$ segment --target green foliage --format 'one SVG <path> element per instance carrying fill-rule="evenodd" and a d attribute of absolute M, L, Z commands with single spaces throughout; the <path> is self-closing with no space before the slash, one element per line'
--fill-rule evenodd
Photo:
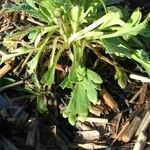
<path fill-rule="evenodd" d="M 101 90 L 100 86 L 102 82 L 100 75 L 85 67 L 86 55 L 85 55 L 87 46 L 91 44 L 100 46 L 104 48 L 105 52 L 111 56 L 120 57 L 126 57 L 133 60 L 141 65 L 150 76 L 150 64 L 149 57 L 145 50 L 138 46 L 140 45 L 141 41 L 138 35 L 148 38 L 150 37 L 144 33 L 149 32 L 149 28 L 148 24 L 150 19 L 150 14 L 143 18 L 141 11 L 137 8 L 130 16 L 127 21 L 127 16 L 124 16 L 124 12 L 129 13 L 125 8 L 121 9 L 113 6 L 107 8 L 107 5 L 120 4 L 122 0 L 113 1 L 115 0 L 106 1 L 108 0 L 81 0 L 77 1 L 71 0 L 56 0 L 52 1 L 48 0 L 26 0 L 26 3 L 16 4 L 9 4 L 3 7 L 6 12 L 24 12 L 45 24 L 42 26 L 34 26 L 16 33 L 12 33 L 4 38 L 3 44 L 7 47 L 9 53 L 0 52 L 2 56 L 1 64 L 18 56 L 27 54 L 31 57 L 27 63 L 28 71 L 29 75 L 38 74 L 37 70 L 40 61 L 48 52 L 49 56 L 47 59 L 48 63 L 46 72 L 42 72 L 42 77 L 37 77 L 37 79 L 33 80 L 34 86 L 38 84 L 38 91 L 34 92 L 37 98 L 37 104 L 40 111 L 41 112 L 48 110 L 44 101 L 44 95 L 42 87 L 50 86 L 55 83 L 55 70 L 57 63 L 63 52 L 69 51 L 72 55 L 71 59 L 72 63 L 68 76 L 64 79 L 60 85 L 63 89 L 68 88 L 72 89 L 70 101 L 69 101 L 63 114 L 64 117 L 68 118 L 69 122 L 74 125 L 77 119 L 84 121 L 88 115 L 88 110 L 91 104 L 96 104 L 98 97 L 97 90 Z M 115 66 L 115 78 L 118 82 L 121 88 L 125 88 L 128 79 L 126 73 L 122 69 Z M 28 36 L 29 42 L 23 43 L 19 42 Z"/>
<path fill-rule="evenodd" d="M 125 72 L 117 67 L 115 67 L 115 72 L 116 70 L 115 75 L 116 76 L 114 76 L 116 80 L 118 80 L 119 87 L 120 86 L 123 90 L 126 86 L 128 81 L 128 78 Z"/>
<path fill-rule="evenodd" d="M 85 121 L 85 120 L 88 115 L 88 109 L 90 106 L 90 102 L 94 104 L 98 103 L 97 102 L 98 97 L 97 90 L 100 90 L 100 85 L 102 82 L 102 80 L 100 76 L 94 72 L 88 69 L 86 71 L 86 77 L 84 77 L 82 81 L 74 82 L 73 90 L 72 92 L 70 101 L 68 105 L 63 113 L 63 114 L 64 117 L 68 117 L 69 121 L 73 126 L 78 118 L 81 121 Z M 61 86 L 64 87 L 64 84 Z M 68 88 L 70 86 L 69 84 Z M 68 82 L 70 81 L 65 81 Z M 65 86 L 66 88 L 66 85 Z"/>

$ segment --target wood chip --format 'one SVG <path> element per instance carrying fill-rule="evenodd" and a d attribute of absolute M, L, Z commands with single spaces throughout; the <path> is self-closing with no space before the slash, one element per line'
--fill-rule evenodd
<path fill-rule="evenodd" d="M 133 150 L 144 150 L 145 144 L 146 144 L 147 136 L 146 136 L 141 132 L 138 137 L 134 147 Z"/>
<path fill-rule="evenodd" d="M 139 127 L 135 135 L 138 136 L 141 132 L 144 133 L 145 133 L 145 132 L 147 129 L 150 122 L 150 111 L 148 111 L 145 115 L 142 121 L 140 126 Z"/>
<path fill-rule="evenodd" d="M 121 139 L 123 135 L 126 131 L 130 123 L 131 122 L 127 121 L 120 131 L 116 137 L 113 141 L 111 145 L 113 145 L 117 140 L 121 140 Z"/>
<path fill-rule="evenodd" d="M 140 126 L 141 120 L 139 117 L 135 116 L 133 120 L 131 122 L 126 131 L 126 133 L 125 131 L 122 137 L 122 141 L 125 142 L 129 142 L 138 128 Z"/>
<path fill-rule="evenodd" d="M 92 127 L 89 123 L 89 125 L 85 123 L 83 123 L 79 121 L 77 121 L 76 125 L 76 129 L 77 128 L 80 130 L 87 131 L 88 130 L 92 130 Z"/>
<path fill-rule="evenodd" d="M 147 89 L 147 84 L 143 84 L 142 87 L 142 92 L 140 94 L 139 99 L 139 103 L 142 104 L 144 103 Z"/>
<path fill-rule="evenodd" d="M 122 113 L 118 113 L 117 115 L 118 119 L 117 117 L 116 130 L 116 135 L 118 132 L 119 126 L 122 115 Z"/>
<path fill-rule="evenodd" d="M 134 74 L 130 74 L 130 76 L 129 76 L 131 79 L 138 80 L 144 83 L 150 83 L 150 78 L 149 78 L 142 76 Z"/>
<path fill-rule="evenodd" d="M 133 103 L 140 94 L 142 92 L 143 88 L 143 85 L 137 92 L 131 99 L 131 100 L 128 101 L 131 103 Z"/>
<path fill-rule="evenodd" d="M 0 70 L 0 79 L 12 69 L 12 66 L 8 63 L 6 63 Z"/>
<path fill-rule="evenodd" d="M 107 124 L 108 123 L 108 119 L 99 118 L 87 117 L 85 121 L 90 122 L 103 124 Z"/>
<path fill-rule="evenodd" d="M 90 113 L 91 113 L 97 116 L 100 116 L 103 110 L 103 108 L 97 105 L 93 106 L 89 108 Z"/>
<path fill-rule="evenodd" d="M 77 141 L 81 141 L 79 142 L 84 141 L 94 141 L 99 140 L 100 136 L 100 133 L 96 130 L 92 130 L 88 131 L 78 131 L 77 130 L 76 135 L 74 140 Z"/>
<path fill-rule="evenodd" d="M 89 149 L 93 150 L 100 149 L 110 150 L 112 149 L 108 146 L 95 144 L 93 143 L 88 143 L 84 144 L 78 144 L 79 147 L 89 150 Z"/>
<path fill-rule="evenodd" d="M 118 105 L 111 95 L 104 89 L 102 89 L 100 94 L 105 104 L 108 105 L 111 109 L 119 111 L 118 110 Z"/>

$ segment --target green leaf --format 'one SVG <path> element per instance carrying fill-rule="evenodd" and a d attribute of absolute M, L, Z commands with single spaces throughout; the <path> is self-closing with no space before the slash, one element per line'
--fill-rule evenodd
<path fill-rule="evenodd" d="M 43 76 L 41 80 L 41 82 L 45 84 L 46 85 L 50 85 L 54 83 L 54 78 L 55 80 L 54 76 L 55 78 L 55 65 L 52 65 L 48 70 Z"/>
<path fill-rule="evenodd" d="M 84 86 L 85 91 L 86 89 L 87 95 L 88 100 L 94 104 L 98 103 L 97 102 L 98 97 L 97 90 L 97 84 L 96 84 L 93 82 L 92 82 L 86 78 L 83 80 Z"/>
<path fill-rule="evenodd" d="M 98 99 L 98 95 L 96 90 L 94 88 L 90 87 L 88 87 L 87 90 L 87 96 L 88 100 L 94 104 L 96 104 Z"/>
<path fill-rule="evenodd" d="M 90 70 L 87 70 L 87 75 L 81 80 L 77 82 L 74 82 L 75 85 L 74 85 L 73 89 L 69 103 L 66 108 L 64 112 L 63 111 L 63 116 L 67 118 L 67 116 L 70 123 L 70 124 L 74 125 L 77 119 L 77 118 L 81 121 L 85 121 L 85 120 L 88 115 L 88 110 L 90 106 L 90 102 L 91 102 L 96 105 L 98 97 L 97 90 L 97 86 L 101 84 L 102 82 L 102 80 L 100 76 L 94 72 Z M 67 84 L 68 84 L 69 78 L 64 82 Z M 66 86 L 65 83 L 64 85 Z M 70 81 L 69 83 L 71 83 Z"/>
<path fill-rule="evenodd" d="M 30 4 L 25 3 L 23 3 L 18 5 L 12 4 L 8 4 L 4 5 L 3 11 L 4 10 L 8 12 L 21 12 L 22 11 L 27 13 L 31 16 L 35 18 L 40 20 L 41 21 L 48 22 L 47 18 L 45 17 L 39 9 L 32 9 L 34 8 L 29 5 Z"/>
<path fill-rule="evenodd" d="M 77 118 L 74 114 L 70 114 L 68 118 L 69 123 L 73 126 L 75 125 Z"/>
<path fill-rule="evenodd" d="M 90 81 L 92 81 L 97 84 L 101 84 L 102 83 L 102 79 L 101 78 L 98 74 L 91 70 L 87 69 L 87 79 Z"/>
<path fill-rule="evenodd" d="M 37 54 L 31 59 L 33 60 L 30 60 L 27 64 L 28 68 L 28 72 L 31 76 L 32 73 L 36 71 L 37 66 L 39 62 L 40 57 L 42 53 L 42 49 L 40 50 L 39 50 Z"/>
<path fill-rule="evenodd" d="M 125 0 L 106 0 L 105 4 L 106 2 L 106 5 L 114 5 L 119 4 Z"/>
<path fill-rule="evenodd" d="M 101 42 L 101 43 L 106 50 L 107 53 L 109 54 L 113 54 L 117 56 L 124 57 L 124 56 L 130 58 L 132 53 L 134 52 L 125 42 L 118 38 L 112 38 L 108 39 L 103 39 Z"/>
<path fill-rule="evenodd" d="M 115 13 L 117 12 L 108 12 L 108 13 L 97 20 L 91 24 L 86 27 L 85 27 L 81 30 L 79 32 L 75 33 L 72 35 L 71 36 L 69 39 L 69 43 L 70 43 L 79 39 L 85 34 L 86 34 L 91 31 L 99 27 L 100 25 L 101 29 L 101 30 L 114 24 L 112 20 L 113 18 L 113 21 L 115 17 L 120 18 L 120 14 L 119 12 Z M 122 24 L 121 20 L 120 23 L 117 19 L 117 24 Z M 101 39 L 103 37 L 105 37 L 105 35 L 101 35 Z M 111 20 L 111 24 L 110 22 Z"/>
<path fill-rule="evenodd" d="M 125 72 L 117 67 L 115 67 L 115 72 L 116 70 L 115 75 L 115 80 L 119 80 L 118 81 L 119 86 L 123 89 L 126 87 L 128 80 L 128 78 Z"/>
<path fill-rule="evenodd" d="M 122 27 L 118 28 L 116 32 L 108 34 L 102 35 L 101 38 L 103 39 L 116 37 L 121 36 L 123 36 L 124 39 L 127 40 L 132 37 L 135 36 L 141 32 L 147 25 L 150 19 L 150 14 L 148 14 L 148 15 L 143 22 L 140 23 L 141 17 L 141 13 L 138 8 L 137 11 L 136 9 L 134 13 L 133 11 L 133 14 L 127 23 L 125 23 Z M 136 18 L 133 18 L 134 17 Z"/>
<path fill-rule="evenodd" d="M 63 89 L 68 88 L 73 89 L 73 82 L 70 81 L 69 74 L 61 83 L 60 85 Z"/>
<path fill-rule="evenodd" d="M 35 4 L 37 2 L 34 0 L 26 0 L 26 3 L 30 5 L 30 6 L 36 10 L 38 10 L 38 9 Z"/>
<path fill-rule="evenodd" d="M 22 47 L 19 48 L 13 51 L 15 52 L 11 54 L 12 53 L 9 54 L 8 52 L 8 54 L 2 51 L 0 51 L 0 53 L 2 57 L 0 61 L 0 64 L 2 64 L 7 61 L 11 59 L 24 54 L 27 54 L 31 51 L 26 48 Z"/>
<path fill-rule="evenodd" d="M 142 65 L 150 77 L 150 62 L 148 56 L 144 50 L 136 50 L 134 54 L 131 56 L 133 60 L 137 61 L 138 63 Z"/>
<path fill-rule="evenodd" d="M 40 32 L 43 28 L 44 30 L 44 27 L 34 26 L 35 27 L 31 27 L 22 31 L 20 31 L 13 33 L 8 34 L 10 35 L 5 36 L 4 40 L 3 41 L 3 45 L 7 47 L 9 50 L 13 50 L 16 49 L 19 42 L 20 41 L 26 36 L 31 33 Z"/>
<path fill-rule="evenodd" d="M 48 112 L 47 105 L 44 100 L 44 97 L 43 96 L 39 96 L 38 98 L 37 96 L 37 107 L 40 113 L 44 113 Z"/>
<path fill-rule="evenodd" d="M 36 73 L 33 73 L 32 76 L 32 81 L 34 84 L 35 88 L 39 89 L 37 91 L 41 89 L 41 85 L 40 84 Z"/>
<path fill-rule="evenodd" d="M 86 119 L 86 118 L 88 114 L 88 109 L 90 105 L 90 104 L 87 98 L 86 91 L 84 87 L 83 81 L 81 82 L 76 83 L 75 87 L 74 88 L 71 95 L 71 99 L 64 112 L 63 111 L 63 116 L 66 117 L 68 117 L 68 119 L 70 123 L 70 124 L 74 125 L 77 119 L 77 117 L 80 117 L 81 120 Z"/>
<path fill-rule="evenodd" d="M 28 38 L 31 44 L 34 43 L 39 33 L 39 31 L 35 31 L 31 32 L 28 36 Z"/>

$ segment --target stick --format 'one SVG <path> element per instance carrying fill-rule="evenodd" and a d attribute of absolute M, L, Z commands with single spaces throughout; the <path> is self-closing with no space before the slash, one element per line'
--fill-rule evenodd
<path fill-rule="evenodd" d="M 141 132 L 138 137 L 137 140 L 137 141 L 134 146 L 133 150 L 143 150 L 144 148 L 146 143 L 147 137 Z"/>
<path fill-rule="evenodd" d="M 129 142 L 138 128 L 141 122 L 141 119 L 139 117 L 135 116 L 133 120 L 132 120 L 130 125 L 128 127 L 126 131 L 123 135 L 122 137 L 122 141 L 127 142 Z"/>

